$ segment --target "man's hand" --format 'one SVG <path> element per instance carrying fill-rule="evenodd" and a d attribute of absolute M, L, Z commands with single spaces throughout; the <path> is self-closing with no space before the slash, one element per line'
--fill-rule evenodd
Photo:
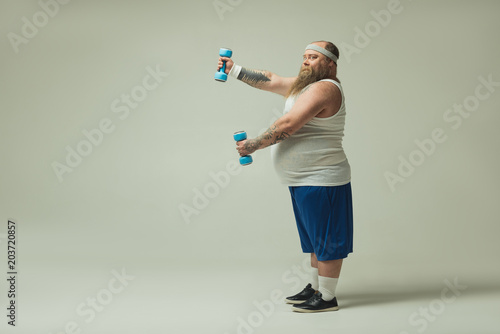
<path fill-rule="evenodd" d="M 236 148 L 240 155 L 240 156 L 244 156 L 249 155 L 256 151 L 258 148 L 258 144 L 255 139 L 246 139 L 248 140 L 244 140 L 237 142 L 236 143 L 237 147 Z"/>
<path fill-rule="evenodd" d="M 297 77 L 285 78 L 277 75 L 268 71 L 256 70 L 249 69 L 242 67 L 237 78 L 239 80 L 253 87 L 285 96 Z M 229 74 L 234 65 L 232 58 L 223 57 L 219 57 L 217 72 L 223 67 L 223 61 L 226 61 L 225 73 Z"/>
<path fill-rule="evenodd" d="M 231 58 L 225 57 L 219 57 L 219 59 L 217 71 L 223 67 L 223 61 L 226 61 L 226 66 L 225 73 L 228 74 L 229 74 L 230 71 L 234 64 L 234 63 Z"/>

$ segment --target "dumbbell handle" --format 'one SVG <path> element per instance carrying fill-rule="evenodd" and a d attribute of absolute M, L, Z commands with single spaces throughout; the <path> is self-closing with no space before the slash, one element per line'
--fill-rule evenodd
<path fill-rule="evenodd" d="M 226 67 L 226 62 L 228 61 L 223 61 L 223 65 L 219 70 L 219 72 L 225 73 Z"/>
<path fill-rule="evenodd" d="M 226 67 L 226 61 L 223 61 L 223 65 L 216 73 L 214 79 L 221 82 L 225 82 L 227 79 L 227 74 L 225 73 Z M 226 57 L 231 58 L 232 54 L 232 49 L 222 48 L 219 50 L 219 53 L 220 57 Z"/>
<path fill-rule="evenodd" d="M 233 137 L 236 142 L 238 142 L 247 139 L 247 135 L 245 131 L 239 131 L 235 133 L 234 133 Z M 241 156 L 239 159 L 240 164 L 244 166 L 247 165 L 251 164 L 253 161 L 253 159 L 251 155 L 247 155 L 245 156 Z"/>

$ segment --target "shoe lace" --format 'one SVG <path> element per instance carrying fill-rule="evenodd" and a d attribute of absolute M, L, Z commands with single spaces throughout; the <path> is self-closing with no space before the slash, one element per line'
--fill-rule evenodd
<path fill-rule="evenodd" d="M 320 292 L 318 292 L 314 294 L 309 300 L 311 302 L 315 302 L 319 300 L 322 300 L 322 296 Z"/>

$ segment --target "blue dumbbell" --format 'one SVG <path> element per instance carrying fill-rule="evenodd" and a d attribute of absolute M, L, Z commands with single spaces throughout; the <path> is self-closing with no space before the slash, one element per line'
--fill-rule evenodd
<path fill-rule="evenodd" d="M 216 72 L 215 76 L 215 80 L 223 82 L 227 81 L 227 74 L 225 73 L 226 67 L 226 61 L 223 61 L 223 66 Z M 232 50 L 230 49 L 225 48 L 221 48 L 219 52 L 219 55 L 222 57 L 226 57 L 231 58 L 232 54 Z"/>
<path fill-rule="evenodd" d="M 236 142 L 238 142 L 247 139 L 247 135 L 245 131 L 241 131 L 234 133 L 233 137 Z M 239 160 L 240 164 L 244 166 L 247 165 L 251 164 L 253 161 L 252 157 L 251 155 L 247 155 L 239 158 Z"/>

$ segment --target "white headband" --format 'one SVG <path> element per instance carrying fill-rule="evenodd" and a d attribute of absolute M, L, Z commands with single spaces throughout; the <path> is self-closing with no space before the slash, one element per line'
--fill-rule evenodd
<path fill-rule="evenodd" d="M 338 57 L 329 51 L 317 45 L 313 44 L 309 44 L 306 48 L 305 50 L 313 50 L 321 53 L 332 60 L 336 63 L 337 63 Z"/>

